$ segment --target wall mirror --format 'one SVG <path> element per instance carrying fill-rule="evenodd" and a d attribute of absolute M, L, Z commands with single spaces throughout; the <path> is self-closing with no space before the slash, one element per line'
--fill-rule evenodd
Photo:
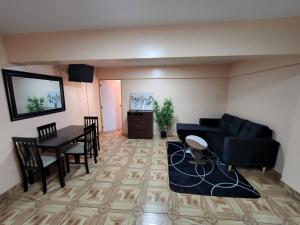
<path fill-rule="evenodd" d="M 65 106 L 63 85 L 63 81 L 61 77 L 38 74 L 18 71 L 2 69 L 7 98 L 10 114 L 11 121 L 19 120 L 53 113 L 60 112 L 65 110 Z"/>

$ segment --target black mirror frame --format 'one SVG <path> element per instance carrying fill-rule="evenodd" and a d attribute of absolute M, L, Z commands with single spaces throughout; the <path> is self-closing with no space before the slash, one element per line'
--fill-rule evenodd
<path fill-rule="evenodd" d="M 66 110 L 65 105 L 65 103 L 63 81 L 62 77 L 45 75 L 20 71 L 16 71 L 12 70 L 2 69 L 3 79 L 6 93 L 9 110 L 10 116 L 11 121 L 15 121 L 25 119 L 36 117 L 49 114 L 61 112 Z M 43 111 L 27 113 L 18 114 L 17 111 L 16 103 L 15 98 L 12 81 L 12 77 L 18 77 L 29 78 L 47 80 L 54 81 L 58 81 L 60 85 L 61 99 L 62 107 L 58 109 L 43 110 Z"/>

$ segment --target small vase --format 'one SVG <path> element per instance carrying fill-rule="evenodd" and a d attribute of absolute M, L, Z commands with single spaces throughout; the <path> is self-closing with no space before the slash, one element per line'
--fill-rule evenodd
<path fill-rule="evenodd" d="M 166 131 L 161 131 L 160 134 L 161 138 L 166 138 L 167 136 Z"/>

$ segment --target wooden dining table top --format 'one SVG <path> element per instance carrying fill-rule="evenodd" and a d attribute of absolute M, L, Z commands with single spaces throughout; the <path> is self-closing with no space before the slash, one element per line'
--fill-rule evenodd
<path fill-rule="evenodd" d="M 37 138 L 37 144 L 39 147 L 46 148 L 52 148 L 57 149 L 64 146 L 73 141 L 83 136 L 84 136 L 84 130 L 85 126 L 81 125 L 72 125 L 61 129 L 57 130 L 57 133 L 54 135 L 50 137 L 47 137 L 47 139 L 43 139 Z"/>

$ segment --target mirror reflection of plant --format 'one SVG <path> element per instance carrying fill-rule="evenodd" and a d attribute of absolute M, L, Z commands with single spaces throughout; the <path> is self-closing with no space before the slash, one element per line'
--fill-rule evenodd
<path fill-rule="evenodd" d="M 155 121 L 157 124 L 160 131 L 162 131 L 166 132 L 171 128 L 173 119 L 174 117 L 174 109 L 172 99 L 168 98 L 167 97 L 164 101 L 162 106 L 160 106 L 157 100 L 154 100 L 153 109 L 155 116 Z"/>
<path fill-rule="evenodd" d="M 40 111 L 45 109 L 44 105 L 45 101 L 45 98 L 43 97 L 37 98 L 39 97 L 28 97 L 27 99 L 27 103 L 28 102 L 26 107 L 28 111 L 29 112 L 33 112 Z"/>

